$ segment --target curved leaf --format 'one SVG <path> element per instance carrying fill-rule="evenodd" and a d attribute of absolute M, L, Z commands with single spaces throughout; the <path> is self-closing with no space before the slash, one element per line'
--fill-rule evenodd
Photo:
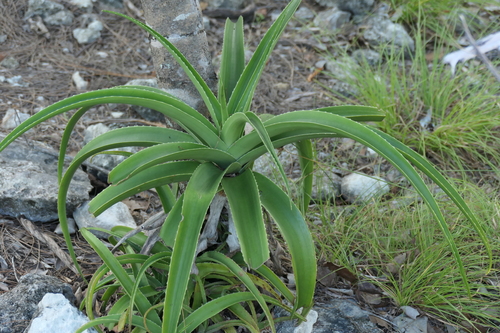
<path fill-rule="evenodd" d="M 207 258 L 214 261 L 224 265 L 231 270 L 234 275 L 244 284 L 253 296 L 254 299 L 258 302 L 265 314 L 269 321 L 271 330 L 272 332 L 276 332 L 275 329 L 273 319 L 268 306 L 267 307 L 266 301 L 252 280 L 238 264 L 228 257 L 223 254 L 219 252 L 214 251 L 210 251 L 203 254 L 202 257 Z"/>
<path fill-rule="evenodd" d="M 225 98 L 226 102 L 228 102 L 237 83 L 245 67 L 244 42 L 243 29 L 243 19 L 241 16 L 237 22 L 232 22 L 229 18 L 226 20 L 223 43 L 221 63 L 219 78 L 219 94 L 223 93 L 220 89 L 224 89 L 223 94 Z M 227 114 L 225 119 L 223 118 L 222 126 L 227 118 Z"/>
<path fill-rule="evenodd" d="M 213 162 L 220 167 L 224 169 L 236 161 L 232 156 L 225 152 L 217 149 L 207 147 L 200 144 L 185 142 L 173 142 L 171 143 L 159 144 L 155 146 L 147 148 L 135 154 L 119 164 L 109 174 L 109 182 L 115 183 L 155 165 L 176 160 L 186 160 L 208 161 Z"/>
<path fill-rule="evenodd" d="M 88 110 L 90 106 L 79 109 L 73 116 L 72 116 L 66 125 L 62 135 L 59 153 L 58 164 L 57 168 L 58 182 L 60 183 L 62 179 L 64 165 L 65 163 L 65 158 L 68 142 L 69 144 L 70 137 L 75 126 L 78 121 Z M 63 232 L 64 234 L 64 229 Z"/>
<path fill-rule="evenodd" d="M 179 224 L 182 219 L 182 209 L 184 197 L 183 193 L 178 199 L 170 211 L 161 228 L 159 236 L 162 239 L 166 246 L 173 247 Z"/>
<path fill-rule="evenodd" d="M 111 315 L 101 317 L 90 321 L 81 326 L 75 333 L 81 333 L 90 328 L 100 325 L 108 325 L 110 324 L 115 325 L 120 321 L 121 314 L 117 314 Z M 155 323 L 147 319 L 145 320 L 141 317 L 133 314 L 132 319 L 132 323 L 135 327 L 139 327 L 145 331 L 153 333 L 161 333 L 161 327 Z M 146 323 L 143 322 L 146 321 Z"/>
<path fill-rule="evenodd" d="M 274 219 L 289 249 L 292 259 L 292 264 L 296 282 L 297 292 L 297 300 L 293 307 L 296 310 L 301 307 L 305 307 L 302 313 L 305 316 L 312 306 L 316 280 L 316 261 L 314 244 L 308 227 L 301 213 L 286 194 L 276 185 L 270 180 L 264 176 L 254 172 L 254 175 L 257 182 L 262 204 Z"/>
<path fill-rule="evenodd" d="M 266 33 L 254 53 L 239 79 L 228 103 L 229 115 L 238 112 L 247 112 L 250 108 L 251 104 L 257 84 L 268 59 L 271 53 L 279 39 L 287 24 L 298 7 L 301 1 L 299 0 L 292 0 L 285 8 Z"/>
<path fill-rule="evenodd" d="M 179 325 L 176 332 L 180 333 L 185 332 L 192 332 L 200 325 L 215 315 L 223 311 L 228 308 L 232 305 L 242 302 L 252 301 L 255 299 L 252 293 L 248 292 L 239 292 L 237 293 L 229 294 L 217 298 L 203 305 L 197 309 L 192 313 L 183 321 Z"/>
<path fill-rule="evenodd" d="M 253 269 L 260 267 L 269 257 L 268 241 L 259 197 L 259 193 L 256 182 L 251 171 L 246 169 L 246 171 L 233 177 L 224 177 L 222 181 L 222 185 L 230 206 L 242 252 L 245 262 Z"/>
<path fill-rule="evenodd" d="M 80 229 L 81 233 L 100 257 L 113 273 L 129 297 L 133 292 L 134 283 L 120 263 L 106 246 L 95 236 L 89 231 L 85 229 Z M 145 296 L 139 291 L 133 300 L 141 314 L 153 322 L 159 325 L 161 321 L 159 315 L 154 311 L 149 311 L 151 304 Z"/>
<path fill-rule="evenodd" d="M 320 108 L 316 109 L 319 111 L 323 111 L 345 117 L 358 122 L 366 122 L 370 121 L 377 122 L 382 121 L 385 117 L 385 112 L 382 111 L 375 107 L 354 105 L 343 105 L 339 106 L 332 106 Z"/>
<path fill-rule="evenodd" d="M 104 10 L 104 12 L 112 13 L 131 21 L 145 30 L 155 38 L 158 42 L 162 44 L 169 53 L 175 58 L 177 62 L 184 70 L 197 89 L 204 101 L 209 111 L 212 118 L 217 125 L 217 127 L 220 127 L 222 123 L 221 114 L 221 108 L 220 104 L 215 96 L 201 76 L 194 68 L 177 48 L 173 44 L 160 34 L 144 23 L 120 13 Z M 151 44 L 155 42 L 153 40 Z"/>
<path fill-rule="evenodd" d="M 209 206 L 219 187 L 221 179 L 224 175 L 224 171 L 217 168 L 212 164 L 208 162 L 199 165 L 193 173 L 184 193 L 184 201 L 182 207 L 182 220 L 179 225 L 173 249 L 169 276 L 167 284 L 163 314 L 163 332 L 175 332 L 177 327 L 186 290 L 191 269 L 194 262 L 198 240 L 203 222 Z"/>
<path fill-rule="evenodd" d="M 237 140 L 240 138 L 244 130 L 245 125 L 248 121 L 248 117 L 243 113 L 235 113 L 228 118 L 224 124 L 221 131 L 221 137 L 224 142 L 229 146 L 233 144 Z"/>
<path fill-rule="evenodd" d="M 0 152 L 7 145 L 28 130 L 44 121 L 64 112 L 79 108 L 108 103 L 126 104 L 142 106 L 157 110 L 181 125 L 185 130 L 193 135 L 203 143 L 207 144 L 213 147 L 225 148 L 223 144 L 218 137 L 216 128 L 205 118 L 197 111 L 178 99 L 168 94 L 161 90 L 149 87 L 137 86 L 121 86 L 84 93 L 67 98 L 52 105 L 38 112 L 29 118 L 11 132 L 5 138 L 0 144 Z"/>
<path fill-rule="evenodd" d="M 196 169 L 200 164 L 193 161 L 181 161 L 157 165 L 143 171 L 131 177 L 116 185 L 110 186 L 97 195 L 89 204 L 89 211 L 94 214 L 98 215 L 114 204 L 133 195 L 149 189 L 176 182 L 188 180 Z"/>
<path fill-rule="evenodd" d="M 293 122 L 297 122 L 297 128 L 292 132 L 300 131 L 304 132 L 309 129 L 313 132 L 331 132 L 333 135 L 351 138 L 371 148 L 395 167 L 407 178 L 428 205 L 436 218 L 441 228 L 459 267 L 465 287 L 470 290 L 465 270 L 457 248 L 455 243 L 437 203 L 422 179 L 408 161 L 403 157 L 399 151 L 383 138 L 369 127 L 356 122 L 344 117 L 320 111 L 296 111 L 274 117 L 266 121 L 265 125 L 270 137 L 274 132 L 279 132 L 282 136 L 286 136 L 286 132 L 279 129 L 280 121 Z M 230 150 L 236 149 L 238 142 L 246 138 L 242 138 L 233 145 Z M 244 164 L 244 160 L 240 159 L 241 164 Z M 429 174 L 429 171 L 423 170 L 421 170 Z M 259 150 L 263 151 L 262 146 Z M 287 128 L 290 128 L 288 123 Z"/>
<path fill-rule="evenodd" d="M 283 282 L 270 268 L 265 265 L 263 265 L 257 269 L 256 270 L 260 275 L 264 277 L 267 281 L 283 295 L 288 302 L 292 304 L 295 298 L 293 294 L 290 290 Z"/>
<path fill-rule="evenodd" d="M 314 150 L 312 145 L 311 140 L 301 140 L 296 143 L 296 145 L 298 152 L 298 156 L 301 169 L 302 173 L 302 193 L 301 210 L 304 215 L 312 198 L 313 177 L 314 167 Z"/>
<path fill-rule="evenodd" d="M 452 199 L 457 206 L 472 224 L 474 228 L 479 235 L 487 251 L 489 258 L 489 271 L 492 267 L 493 263 L 493 257 L 491 245 L 488 237 L 482 225 L 463 199 L 457 191 L 434 166 L 423 157 L 399 141 L 377 129 L 371 129 L 386 140 L 397 149 L 410 161 L 419 169 L 425 173 L 430 178 Z"/>

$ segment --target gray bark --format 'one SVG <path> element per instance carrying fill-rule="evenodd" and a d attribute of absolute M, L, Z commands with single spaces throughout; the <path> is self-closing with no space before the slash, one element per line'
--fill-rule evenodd
<path fill-rule="evenodd" d="M 216 87 L 216 76 L 213 69 L 201 12 L 198 0 L 141 0 L 143 6 L 146 23 L 175 45 L 205 80 L 213 92 Z M 201 98 L 196 89 L 182 69 L 171 55 L 158 43 L 151 42 L 151 51 L 159 87 L 174 95 L 201 112 L 206 115 L 207 113 Z"/>

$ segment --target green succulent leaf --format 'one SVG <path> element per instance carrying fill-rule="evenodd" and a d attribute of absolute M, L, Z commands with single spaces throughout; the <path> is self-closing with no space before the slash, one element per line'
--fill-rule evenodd
<path fill-rule="evenodd" d="M 385 112 L 382 111 L 375 107 L 364 106 L 352 105 L 342 105 L 340 106 L 334 106 L 319 108 L 316 110 L 335 114 L 341 116 L 348 118 L 355 121 L 362 122 L 369 122 L 367 121 L 377 122 L 382 121 L 385 117 Z"/>
<path fill-rule="evenodd" d="M 178 228 L 173 250 L 171 262 L 171 266 L 165 296 L 163 324 L 162 328 L 164 332 L 175 332 L 177 327 L 186 290 L 191 269 L 194 263 L 198 239 L 204 219 L 210 204 L 218 189 L 224 173 L 224 171 L 207 162 L 199 165 L 193 173 L 190 181 L 184 193 L 184 201 L 182 207 L 182 219 Z"/>
<path fill-rule="evenodd" d="M 57 169 L 58 181 L 60 183 L 62 179 L 63 171 L 66 158 L 66 153 L 67 147 L 69 143 L 72 132 L 78 121 L 88 110 L 90 107 L 91 106 L 80 108 L 70 119 L 66 125 L 61 140 Z"/>
<path fill-rule="evenodd" d="M 84 93 L 67 98 L 48 107 L 38 112 L 29 118 L 11 132 L 0 144 L 0 151 L 11 142 L 31 128 L 59 114 L 75 109 L 82 108 L 108 103 L 126 104 L 142 106 L 157 110 L 181 125 L 187 132 L 192 134 L 199 141 L 213 147 L 225 148 L 217 135 L 217 130 L 212 123 L 197 111 L 178 99 L 170 95 L 159 89 L 141 86 L 121 86 Z"/>
<path fill-rule="evenodd" d="M 178 160 L 186 160 L 207 161 L 214 162 L 220 167 L 225 169 L 237 160 L 230 155 L 221 150 L 210 148 L 200 144 L 185 142 L 174 142 L 170 143 L 160 144 L 147 148 L 135 154 L 121 163 L 110 172 L 108 180 L 112 183 L 116 183 L 139 172 L 158 164 Z"/>
<path fill-rule="evenodd" d="M 301 0 L 292 0 L 285 8 L 266 33 L 261 42 L 260 42 L 251 59 L 245 68 L 237 83 L 235 88 L 232 93 L 228 103 L 229 115 L 238 112 L 244 112 L 249 111 L 258 82 L 270 55 L 290 19 L 300 4 Z"/>
<path fill-rule="evenodd" d="M 229 19 L 226 20 L 224 36 L 220 71 L 219 78 L 219 94 L 223 92 L 226 102 L 228 102 L 237 83 L 244 69 L 245 65 L 244 39 L 243 32 L 243 19 L 241 16 L 237 22 L 233 22 Z"/>
<path fill-rule="evenodd" d="M 80 327 L 75 333 L 81 333 L 90 328 L 95 327 L 99 325 L 116 325 L 119 321 L 121 317 L 121 314 L 116 314 L 112 315 L 108 315 L 90 321 Z M 145 320 L 141 317 L 133 314 L 132 319 L 132 324 L 136 327 L 138 327 L 144 330 L 144 332 L 161 333 L 161 327 L 157 324 L 147 319 Z"/>
<path fill-rule="evenodd" d="M 93 214 L 98 215 L 111 206 L 116 203 L 133 195 L 149 189 L 176 182 L 185 181 L 190 179 L 193 173 L 200 164 L 193 161 L 180 161 L 157 165 L 138 173 L 118 184 L 110 186 L 96 196 L 89 204 L 89 209 Z"/>
<path fill-rule="evenodd" d="M 258 186 L 262 204 L 273 218 L 285 240 L 289 249 L 292 259 L 292 264 L 296 282 L 297 290 L 297 299 L 293 306 L 296 311 L 299 307 L 304 307 L 302 314 L 305 316 L 313 304 L 316 276 L 316 264 L 315 249 L 311 234 L 305 221 L 300 212 L 287 195 L 276 185 L 266 177 L 258 173 L 254 173 Z"/>
<path fill-rule="evenodd" d="M 297 148 L 299 161 L 302 173 L 302 190 L 301 194 L 302 196 L 301 207 L 300 205 L 301 210 L 304 215 L 312 198 L 313 177 L 314 167 L 314 151 L 311 140 L 302 140 L 295 143 Z"/>
<path fill-rule="evenodd" d="M 269 321 L 271 330 L 273 333 L 276 332 L 274 324 L 273 319 L 266 301 L 252 280 L 238 264 L 231 259 L 219 252 L 214 251 L 210 251 L 203 254 L 202 257 L 207 258 L 214 261 L 219 263 L 225 266 L 243 283 L 253 296 L 253 297 L 260 305 Z"/>
<path fill-rule="evenodd" d="M 163 241 L 166 246 L 173 247 L 179 224 L 182 220 L 182 211 L 184 196 L 184 194 L 182 194 L 173 206 L 168 215 L 160 230 L 159 236 Z"/>
<path fill-rule="evenodd" d="M 223 190 L 226 194 L 234 221 L 244 259 L 251 269 L 255 269 L 261 266 L 269 257 L 268 241 L 264 223 L 258 189 L 255 179 L 251 170 L 246 170 L 241 174 L 230 177 L 224 177 L 222 181 Z"/>

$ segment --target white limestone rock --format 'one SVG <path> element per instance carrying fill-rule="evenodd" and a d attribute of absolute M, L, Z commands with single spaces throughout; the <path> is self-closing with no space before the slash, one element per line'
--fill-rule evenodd
<path fill-rule="evenodd" d="M 11 129 L 15 128 L 24 121 L 28 119 L 30 115 L 11 108 L 9 109 L 8 109 L 3 118 L 0 126 L 3 128 L 7 129 Z"/>
<path fill-rule="evenodd" d="M 69 302 L 68 299 L 61 294 L 51 293 L 47 293 L 39 303 L 37 312 L 29 327 L 25 331 L 25 333 L 37 333 L 58 332 L 73 333 L 83 325 L 89 321 L 87 317 Z M 83 333 L 97 333 L 97 331 L 93 328 L 84 330 Z"/>
<path fill-rule="evenodd" d="M 126 204 L 119 202 L 115 204 L 96 217 L 89 213 L 89 201 L 74 210 L 73 217 L 79 228 L 84 228 L 95 227 L 110 230 L 116 226 L 125 226 L 133 228 L 138 227 Z M 89 230 L 95 235 L 100 238 L 106 239 L 109 235 L 104 232 L 93 230 Z"/>
<path fill-rule="evenodd" d="M 390 190 L 390 186 L 383 178 L 375 176 L 370 176 L 358 173 L 353 173 L 342 178 L 341 188 L 341 192 L 347 201 L 353 203 L 364 203 L 388 193 Z"/>
<path fill-rule="evenodd" d="M 91 43 L 97 40 L 101 36 L 100 32 L 103 28 L 103 24 L 100 21 L 96 20 L 88 24 L 87 28 L 78 28 L 73 30 L 73 34 L 74 38 L 78 41 L 79 44 L 86 44 Z"/>

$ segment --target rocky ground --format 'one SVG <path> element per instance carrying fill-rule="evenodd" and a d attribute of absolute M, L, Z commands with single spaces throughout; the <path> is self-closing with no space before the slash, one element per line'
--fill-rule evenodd
<path fill-rule="evenodd" d="M 101 14 L 102 9 L 116 10 L 141 20 L 140 0 L 103 0 L 94 2 L 91 7 L 82 8 L 78 1 L 55 1 L 65 7 L 48 14 L 29 10 L 28 0 L 2 0 L 0 24 L 0 119 L 4 119 L 0 133 L 7 134 L 10 130 L 7 120 L 16 121 L 66 97 L 85 91 L 106 88 L 124 84 L 133 79 L 154 79 L 155 75 L 149 51 L 147 35 L 132 23 L 109 14 Z M 298 19 L 290 25 L 273 53 L 261 80 L 253 106 L 255 112 L 278 114 L 289 111 L 331 105 L 332 101 L 324 87 L 332 87 L 349 94 L 348 87 L 320 72 L 326 67 L 333 70 L 337 65 L 323 59 L 323 52 L 329 48 L 328 43 L 346 44 L 360 35 L 360 24 L 352 20 L 351 14 L 358 14 L 357 18 L 363 17 L 363 8 L 349 8 L 342 12 L 327 13 L 327 8 L 311 0 L 303 3 Z M 65 247 L 63 237 L 55 233 L 57 222 L 55 218 L 32 219 L 35 224 L 24 218 L 14 218 L 3 213 L 0 217 L 0 291 L 11 291 L 18 283 L 20 277 L 28 273 L 52 275 L 71 285 L 78 301 L 82 299 L 83 283 L 76 273 L 64 266 L 65 254 L 53 255 Z M 144 118 L 127 105 L 104 105 L 90 111 L 78 125 L 70 143 L 69 154 L 73 154 L 84 144 L 86 132 L 92 125 L 115 127 L 137 124 L 153 124 L 158 120 Z M 250 52 L 256 46 L 275 16 L 286 5 L 286 1 L 265 2 L 257 0 L 254 23 L 244 26 Z M 50 148 L 58 148 L 68 115 L 61 115 L 27 133 L 25 138 L 47 144 L 43 149 L 46 160 L 55 158 Z M 127 203 L 135 221 L 140 224 L 159 208 L 159 203 L 152 193 L 143 193 Z M 206 16 L 207 32 L 213 58 L 217 59 L 221 48 L 224 20 Z M 76 233 L 74 243 L 85 273 L 90 276 L 101 260 Z M 352 168 L 363 168 L 370 174 L 374 164 L 369 151 L 365 150 L 353 160 Z M 330 37 L 317 38 L 317 32 L 323 29 L 335 29 L 337 25 L 343 29 L 333 42 Z M 327 288 L 318 292 L 318 300 L 323 301 L 337 297 L 351 297 L 333 293 Z M 401 30 L 401 47 L 411 49 L 411 39 L 405 32 L 403 26 L 395 26 Z M 334 145 L 340 154 L 347 154 L 353 143 L 347 140 Z M 314 12 L 324 15 L 315 27 L 304 30 L 301 22 L 310 22 L 315 18 Z M 378 324 L 380 329 L 389 332 L 393 328 L 375 314 L 371 320 Z M 93 188 L 98 189 L 105 185 L 97 172 L 91 178 Z M 429 322 L 429 332 L 447 332 L 442 324 Z M 75 29 L 87 29 L 92 26 L 97 28 L 86 36 L 75 34 Z M 374 13 L 390 10 L 376 2 L 370 9 Z M 380 34 L 362 36 L 363 42 L 385 38 Z M 382 33 L 386 23 L 382 20 L 371 24 Z M 376 55 L 358 51 L 358 56 L 369 60 Z M 332 142 L 323 142 L 322 146 L 326 152 L 332 149 Z M 334 171 L 327 179 L 337 177 Z"/>

